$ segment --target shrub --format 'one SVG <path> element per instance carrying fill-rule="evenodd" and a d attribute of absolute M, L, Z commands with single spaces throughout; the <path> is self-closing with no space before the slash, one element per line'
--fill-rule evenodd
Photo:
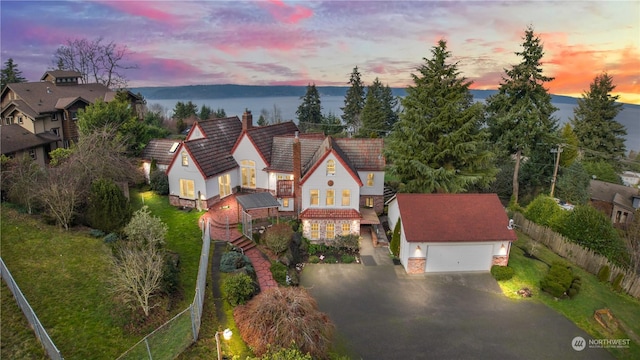
<path fill-rule="evenodd" d="M 569 288 L 568 293 L 567 291 L 567 296 L 568 294 L 569 298 L 573 299 L 578 293 L 578 291 L 574 288 Z"/>
<path fill-rule="evenodd" d="M 624 274 L 622 273 L 618 273 L 614 279 L 613 283 L 612 283 L 614 291 L 620 292 L 622 289 L 621 284 L 624 277 Z"/>
<path fill-rule="evenodd" d="M 395 257 L 399 257 L 400 243 L 400 234 L 401 220 L 399 219 L 394 228 L 392 239 L 389 246 L 390 246 L 390 250 Z"/>
<path fill-rule="evenodd" d="M 254 296 L 256 289 L 254 282 L 248 275 L 240 273 L 242 274 L 235 274 L 228 277 L 222 282 L 222 290 L 224 293 L 225 299 L 233 306 L 244 304 Z"/>
<path fill-rule="evenodd" d="M 554 229 L 560 221 L 559 219 L 563 216 L 564 210 L 560 208 L 554 199 L 546 195 L 538 195 L 526 208 L 524 214 L 526 218 L 540 225 L 546 226 Z"/>
<path fill-rule="evenodd" d="M 327 251 L 328 247 L 326 245 L 322 244 L 312 244 L 310 243 L 308 247 L 308 251 L 309 255 L 313 255 Z"/>
<path fill-rule="evenodd" d="M 263 355 L 259 358 L 247 358 L 247 360 L 313 360 L 310 354 L 303 354 L 294 344 L 289 348 L 280 348 L 276 351 L 274 348 L 270 347 L 267 353 Z"/>
<path fill-rule="evenodd" d="M 610 269 L 608 265 L 605 265 L 601 267 L 597 275 L 600 282 L 608 282 L 610 277 Z"/>
<path fill-rule="evenodd" d="M 170 253 L 165 254 L 165 261 L 162 279 L 161 284 L 161 288 L 164 293 L 169 295 L 174 293 L 178 291 L 180 284 L 180 268 L 179 270 L 180 257 L 178 253 Z"/>
<path fill-rule="evenodd" d="M 108 233 L 103 239 L 104 242 L 107 243 L 112 243 L 116 242 L 119 238 L 118 234 L 114 233 Z"/>
<path fill-rule="evenodd" d="M 111 232 L 119 230 L 128 222 L 131 217 L 131 210 L 128 199 L 124 195 L 121 189 L 113 181 L 105 179 L 98 179 L 92 183 L 89 196 L 87 214 L 87 218 L 90 226 L 105 232 Z"/>
<path fill-rule="evenodd" d="M 288 285 L 294 286 L 298 286 L 299 284 L 299 275 L 295 268 L 288 268 L 287 277 L 287 281 Z"/>
<path fill-rule="evenodd" d="M 355 256 L 347 254 L 343 254 L 341 257 L 341 262 L 344 263 L 348 264 L 354 262 L 355 260 Z"/>
<path fill-rule="evenodd" d="M 319 263 L 319 261 L 320 261 L 318 256 L 316 255 L 310 255 L 308 261 L 310 263 L 314 263 L 312 264 Z"/>
<path fill-rule="evenodd" d="M 561 262 L 554 262 L 548 272 L 542 280 L 540 284 L 542 290 L 558 298 L 562 296 L 567 292 L 573 281 L 573 278 L 571 269 Z"/>
<path fill-rule="evenodd" d="M 514 269 L 512 268 L 507 266 L 493 265 L 491 268 L 491 273 L 493 276 L 497 281 L 501 281 L 508 280 L 512 278 L 514 274 Z"/>
<path fill-rule="evenodd" d="M 286 282 L 287 274 L 287 267 L 283 264 L 279 262 L 276 261 L 271 263 L 270 270 L 271 272 L 275 281 L 279 284 L 285 286 L 287 285 L 287 280 Z"/>
<path fill-rule="evenodd" d="M 97 238 L 100 238 L 105 236 L 106 235 L 102 230 L 96 229 L 91 229 L 89 232 L 90 236 Z"/>
<path fill-rule="evenodd" d="M 234 251 L 230 251 L 223 254 L 221 258 L 220 265 L 220 271 L 225 272 L 233 272 L 237 270 L 248 266 L 252 268 L 249 258 L 242 254 Z"/>
<path fill-rule="evenodd" d="M 150 177 L 150 186 L 153 191 L 159 195 L 169 195 L 169 183 L 167 174 L 163 171 L 157 170 L 151 172 Z"/>
<path fill-rule="evenodd" d="M 317 303 L 305 289 L 297 287 L 275 287 L 263 291 L 245 305 L 236 307 L 234 311 L 234 319 L 242 338 L 250 347 L 256 356 L 261 356 L 271 349 L 288 348 L 295 343 L 302 354 L 308 354 L 314 359 L 326 359 L 331 348 L 335 328 L 327 315 L 319 311 Z"/>
<path fill-rule="evenodd" d="M 337 260 L 335 256 L 331 255 L 330 255 L 326 257 L 325 256 L 324 262 L 327 263 L 337 263 Z"/>
<path fill-rule="evenodd" d="M 351 252 L 356 252 L 359 248 L 359 236 L 354 234 L 343 236 L 336 236 L 333 245 L 337 248 Z"/>
<path fill-rule="evenodd" d="M 292 239 L 293 231 L 290 225 L 286 223 L 283 223 L 274 225 L 266 231 L 263 237 L 265 245 L 276 254 L 281 254 L 285 252 L 289 247 Z"/>

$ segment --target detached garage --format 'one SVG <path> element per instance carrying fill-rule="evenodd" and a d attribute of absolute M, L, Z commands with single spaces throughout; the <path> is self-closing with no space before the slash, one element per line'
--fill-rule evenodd
<path fill-rule="evenodd" d="M 398 194 L 388 202 L 389 224 L 391 229 L 395 228 L 396 223 L 400 222 L 400 261 L 408 274 L 417 274 L 427 272 L 468 272 L 489 271 L 492 265 L 507 265 L 511 243 L 517 239 L 514 230 L 509 228 L 509 219 L 496 194 Z"/>

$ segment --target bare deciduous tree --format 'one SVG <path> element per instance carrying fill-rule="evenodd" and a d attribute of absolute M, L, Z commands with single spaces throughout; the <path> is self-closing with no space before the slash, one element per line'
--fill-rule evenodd
<path fill-rule="evenodd" d="M 119 248 L 117 255 L 112 258 L 112 282 L 113 290 L 125 303 L 135 307 L 140 306 L 146 317 L 154 306 L 152 303 L 152 297 L 159 292 L 163 275 L 164 258 L 163 251 L 155 246 L 148 244 L 137 244 L 134 242 L 128 242 Z"/>
<path fill-rule="evenodd" d="M 125 88 L 127 81 L 123 71 L 129 69 L 136 69 L 137 65 L 128 65 L 124 63 L 129 52 L 128 47 L 118 45 L 112 41 L 107 43 L 103 43 L 104 38 L 100 37 L 92 41 L 85 39 L 68 39 L 65 45 L 60 46 L 54 54 L 54 66 L 61 70 L 73 70 L 81 73 L 81 78 L 83 83 L 89 83 L 91 82 L 100 83 L 110 88 Z"/>
<path fill-rule="evenodd" d="M 68 230 L 76 213 L 77 207 L 85 197 L 86 189 L 80 185 L 80 179 L 74 175 L 69 163 L 67 163 L 55 168 L 50 168 L 43 180 L 39 182 L 39 187 L 37 191 L 40 201 L 44 204 L 46 213 L 56 220 L 57 224 Z"/>
<path fill-rule="evenodd" d="M 2 173 L 3 181 L 3 188 L 7 191 L 7 195 L 10 201 L 20 204 L 26 207 L 30 215 L 38 197 L 34 189 L 37 188 L 39 182 L 45 174 L 43 170 L 28 154 L 24 154 L 22 157 L 18 157 L 8 160 L 7 170 Z"/>

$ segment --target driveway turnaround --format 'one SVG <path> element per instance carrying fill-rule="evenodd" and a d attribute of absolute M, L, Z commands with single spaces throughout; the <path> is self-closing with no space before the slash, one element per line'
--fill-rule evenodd
<path fill-rule="evenodd" d="M 606 359 L 613 358 L 606 350 L 589 348 L 579 351 L 573 349 L 572 340 L 579 336 L 587 340 L 591 337 L 566 318 L 544 305 L 528 300 L 513 300 L 504 296 L 496 282 L 489 273 L 442 274 L 432 275 L 407 275 L 402 267 L 375 260 L 358 264 L 312 264 L 305 267 L 301 279 L 301 285 L 307 288 L 318 303 L 321 311 L 327 313 L 336 325 L 338 342 L 345 345 L 353 359 Z"/>

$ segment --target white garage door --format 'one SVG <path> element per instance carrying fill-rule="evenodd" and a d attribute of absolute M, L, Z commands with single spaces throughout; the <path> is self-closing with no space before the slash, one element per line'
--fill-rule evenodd
<path fill-rule="evenodd" d="M 466 244 L 464 245 L 429 245 L 428 248 L 426 266 L 426 272 L 451 272 L 474 271 L 489 271 L 491 267 L 493 244 L 474 244 L 472 245 Z"/>

